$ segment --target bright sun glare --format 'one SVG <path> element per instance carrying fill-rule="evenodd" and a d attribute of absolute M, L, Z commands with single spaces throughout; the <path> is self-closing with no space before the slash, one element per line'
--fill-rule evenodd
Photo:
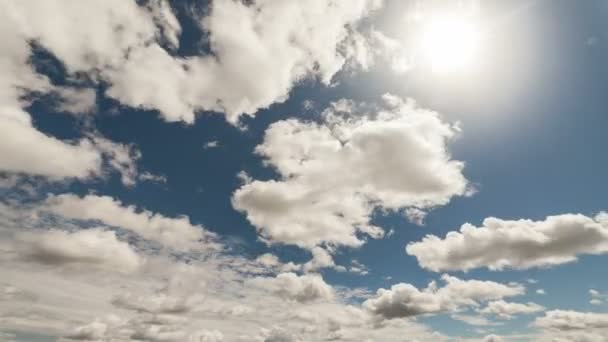
<path fill-rule="evenodd" d="M 463 71 L 471 67 L 474 63 L 478 54 L 480 35 L 477 25 L 466 17 L 448 16 L 441 16 L 429 21 L 422 34 L 421 39 L 421 46 L 423 58 L 428 62 L 433 71 L 442 72 L 446 72 Z"/>

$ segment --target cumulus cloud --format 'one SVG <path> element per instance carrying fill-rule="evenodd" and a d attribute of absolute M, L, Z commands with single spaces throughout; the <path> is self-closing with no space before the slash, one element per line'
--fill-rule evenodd
<path fill-rule="evenodd" d="M 172 218 L 145 210 L 139 210 L 134 206 L 124 205 L 119 201 L 107 196 L 87 195 L 82 197 L 72 194 L 51 195 L 46 201 L 43 209 L 67 218 L 88 221 L 98 221 L 110 226 L 117 227 L 131 231 L 146 239 L 157 242 L 164 246 L 180 250 L 203 249 L 213 250 L 220 247 L 214 242 L 216 236 L 199 225 L 192 224 L 187 216 Z"/>
<path fill-rule="evenodd" d="M 602 328 L 608 329 L 608 314 L 572 311 L 564 310 L 553 310 L 545 312 L 545 316 L 537 318 L 534 322 L 534 326 L 547 329 L 568 330 L 588 330 Z"/>
<path fill-rule="evenodd" d="M 273 278 L 256 278 L 250 281 L 253 284 L 259 286 L 272 292 L 277 294 L 283 298 L 290 300 L 294 300 L 303 303 L 320 300 L 329 300 L 333 298 L 334 294 L 332 289 L 323 279 L 320 275 L 314 274 L 308 274 L 299 276 L 294 273 L 282 273 Z"/>
<path fill-rule="evenodd" d="M 494 315 L 500 318 L 505 319 L 509 319 L 513 318 L 513 316 L 521 314 L 530 314 L 539 312 L 544 310 L 544 307 L 539 305 L 535 303 L 518 303 L 506 302 L 503 300 L 499 300 L 497 301 L 493 301 L 488 303 L 486 307 L 480 311 L 480 313 L 490 315 Z"/>
<path fill-rule="evenodd" d="M 182 27 L 165 0 L 150 1 L 144 6 L 138 6 L 135 1 L 95 1 L 86 5 L 75 1 L 51 2 L 41 6 L 34 1 L 5 1 L 2 20 L 8 25 L 4 33 L 21 46 L 20 67 L 24 67 L 29 50 L 26 41 L 34 40 L 55 55 L 65 66 L 69 74 L 86 73 L 109 84 L 106 94 L 127 105 L 158 110 L 166 120 L 193 122 L 196 111 L 209 110 L 225 113 L 228 121 L 237 122 L 242 114 L 254 115 L 257 110 L 285 100 L 294 84 L 305 78 L 317 78 L 329 85 L 333 76 L 351 60 L 361 63 L 365 50 L 364 38 L 356 31 L 358 21 L 366 17 L 382 3 L 376 0 L 339 1 L 317 0 L 306 2 L 269 0 L 250 2 L 223 0 L 211 3 L 204 17 L 198 18 L 201 27 L 208 35 L 210 54 L 179 58 L 170 52 L 178 47 Z M 86 22 L 87 26 L 78 25 L 79 20 Z"/>
<path fill-rule="evenodd" d="M 84 38 L 79 41 L 88 45 L 104 40 L 89 39 L 96 36 L 93 32 L 85 32 L 91 26 L 83 25 L 78 29 L 67 27 L 78 22 L 75 18 L 55 21 L 69 12 L 63 6 L 68 8 L 78 2 L 49 2 L 41 5 L 33 1 L 5 1 L 0 6 L 0 36 L 4 47 L 0 53 L 0 90 L 0 134 L 4 137 L 0 143 L 0 170 L 13 173 L 22 173 L 48 177 L 52 179 L 77 178 L 84 179 L 102 174 L 105 162 L 111 166 L 124 165 L 125 161 L 121 154 L 125 146 L 115 143 L 111 144 L 102 138 L 93 135 L 74 141 L 63 141 L 40 131 L 35 127 L 29 114 L 23 109 L 29 105 L 32 93 L 51 93 L 58 98 L 56 106 L 59 111 L 78 112 L 88 112 L 94 107 L 95 95 L 92 90 L 54 86 L 47 77 L 36 72 L 30 62 L 32 41 L 55 40 L 53 45 L 63 48 L 78 40 L 77 36 Z M 86 15 L 98 19 L 99 12 L 89 7 L 73 14 L 77 16 Z M 118 171 L 125 171 L 120 167 Z"/>
<path fill-rule="evenodd" d="M 484 336 L 483 342 L 503 342 L 504 340 L 503 338 L 497 335 L 491 334 L 493 335 L 489 335 L 485 337 Z"/>
<path fill-rule="evenodd" d="M 568 214 L 548 217 L 543 221 L 519 220 L 512 221 L 490 218 L 485 219 L 479 228 L 470 224 L 463 225 L 459 232 L 449 232 L 444 239 L 429 234 L 421 241 L 408 244 L 406 248 L 407 253 L 416 257 L 421 266 L 432 271 L 465 270 L 484 267 L 494 270 L 501 270 L 506 268 L 523 269 L 556 265 L 576 261 L 579 254 L 603 254 L 608 252 L 608 215 L 602 212 L 593 218 L 582 215 Z"/>
<path fill-rule="evenodd" d="M 535 327 L 540 328 L 542 332 L 538 335 L 537 340 L 544 342 L 601 342 L 606 341 L 606 336 L 608 336 L 608 314 L 603 313 L 583 312 L 568 310 L 554 310 L 547 311 L 543 317 L 538 317 L 531 325 Z"/>
<path fill-rule="evenodd" d="M 359 246 L 363 243 L 360 233 L 376 238 L 383 236 L 382 229 L 369 223 L 375 209 L 398 211 L 407 208 L 429 209 L 447 203 L 452 197 L 467 194 L 467 182 L 462 173 L 463 163 L 451 159 L 446 144 L 455 135 L 457 128 L 442 121 L 437 113 L 417 108 L 414 103 L 386 95 L 384 108 L 366 109 L 364 105 L 344 100 L 335 103 L 325 111 L 321 123 L 307 122 L 293 119 L 276 122 L 267 129 L 263 143 L 256 147 L 256 153 L 265 158 L 265 163 L 276 169 L 282 178 L 268 181 L 250 180 L 233 194 L 233 206 L 244 213 L 266 241 L 310 248 L 324 244 L 332 245 Z"/>
<path fill-rule="evenodd" d="M 470 307 L 477 307 L 483 302 L 524 294 L 524 288 L 519 284 L 507 285 L 490 281 L 470 280 L 463 280 L 444 274 L 441 279 L 446 283 L 443 287 L 439 287 L 433 281 L 427 288 L 420 290 L 410 284 L 402 283 L 394 285 L 389 289 L 379 289 L 374 297 L 365 301 L 363 305 L 370 311 L 387 319 L 406 317 L 428 314 L 435 314 L 447 311 L 452 311 Z"/>
<path fill-rule="evenodd" d="M 131 272 L 137 269 L 142 263 L 143 259 L 131 249 L 127 242 L 118 241 L 114 232 L 105 230 L 100 227 L 68 233 L 60 230 L 18 232 L 14 238 L 14 246 L 17 253 L 23 258 L 29 261 L 59 266 L 70 265 L 83 265 L 103 268 L 107 270 L 116 270 L 122 272 Z"/>

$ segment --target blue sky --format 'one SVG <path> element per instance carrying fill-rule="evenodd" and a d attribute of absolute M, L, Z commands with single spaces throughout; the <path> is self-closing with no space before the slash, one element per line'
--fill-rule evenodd
<path fill-rule="evenodd" d="M 602 273 L 608 251 L 608 216 L 606 212 L 608 121 L 605 91 L 608 85 L 608 3 L 601 1 L 351 1 L 173 1 L 95 1 L 87 4 L 63 0 L 46 3 L 8 0 L 0 3 L 1 72 L 0 115 L 0 271 L 0 341 L 403 341 L 605 341 L 608 334 L 608 278 Z"/>

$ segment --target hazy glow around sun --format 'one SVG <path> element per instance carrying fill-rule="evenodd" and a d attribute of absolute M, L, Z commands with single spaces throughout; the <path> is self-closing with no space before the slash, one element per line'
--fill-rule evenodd
<path fill-rule="evenodd" d="M 426 23 L 421 33 L 420 40 L 420 49 L 421 56 L 430 66 L 433 71 L 442 72 L 462 71 L 469 68 L 473 67 L 478 54 L 480 39 L 480 32 L 475 22 L 466 16 L 446 15 L 431 18 Z"/>

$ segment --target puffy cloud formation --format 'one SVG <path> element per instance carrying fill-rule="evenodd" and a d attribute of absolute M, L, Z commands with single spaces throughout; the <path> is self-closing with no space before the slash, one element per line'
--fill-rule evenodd
<path fill-rule="evenodd" d="M 267 241 L 311 248 L 322 244 L 352 246 L 359 246 L 364 243 L 358 234 L 366 234 L 377 239 L 383 235 L 382 229 L 371 224 L 370 219 L 376 208 L 395 211 L 406 208 L 427 209 L 447 203 L 452 197 L 467 194 L 467 182 L 462 173 L 463 163 L 450 159 L 446 144 L 456 134 L 456 127 L 443 122 L 437 113 L 417 108 L 414 104 L 386 94 L 384 108 L 368 110 L 362 105 L 343 100 L 335 103 L 323 113 L 322 123 L 306 122 L 293 119 L 276 122 L 267 129 L 263 143 L 256 147 L 256 153 L 265 158 L 265 162 L 276 169 L 282 179 L 268 181 L 250 180 L 233 194 L 233 207 L 246 213 L 247 218 Z"/>
<path fill-rule="evenodd" d="M 134 206 L 124 205 L 119 201 L 107 196 L 88 195 L 81 197 L 72 194 L 53 195 L 46 199 L 43 209 L 70 219 L 89 221 L 98 221 L 110 226 L 119 227 L 133 232 L 145 239 L 157 242 L 164 246 L 180 250 L 205 249 L 212 250 L 220 247 L 213 241 L 216 236 L 199 225 L 193 225 L 188 218 L 184 216 L 175 218 L 166 217 L 160 214 L 144 210 L 139 210 Z"/>
<path fill-rule="evenodd" d="M 25 109 L 31 94 L 51 94 L 58 99 L 57 110 L 83 114 L 95 109 L 95 95 L 94 90 L 57 86 L 48 77 L 38 73 L 30 62 L 34 45 L 44 48 L 61 62 L 67 73 L 67 78 L 76 81 L 85 78 L 109 85 L 105 94 L 129 106 L 158 110 L 165 120 L 193 123 L 196 111 L 215 111 L 223 113 L 230 122 L 236 123 L 243 114 L 254 115 L 257 110 L 285 100 L 294 84 L 305 78 L 318 78 L 328 85 L 333 76 L 356 56 L 350 53 L 358 22 L 381 4 L 375 0 L 337 1 L 319 0 L 306 2 L 269 0 L 252 2 L 225 0 L 213 1 L 204 18 L 199 18 L 201 27 L 207 33 L 211 51 L 203 56 L 175 57 L 174 50 L 178 48 L 181 26 L 166 0 L 151 0 L 140 6 L 133 0 L 99 0 L 86 3 L 71 0 L 57 1 L 10 0 L 0 3 L 0 38 L 4 44 L 0 56 L 0 133 L 3 138 L 0 144 L 0 171 L 44 176 L 53 179 L 76 178 L 84 179 L 102 175 L 104 164 L 120 171 L 125 184 L 132 185 L 136 177 L 133 161 L 125 159 L 124 146 L 99 139 L 84 138 L 73 141 L 64 141 L 37 130 Z"/>
<path fill-rule="evenodd" d="M 502 300 L 494 301 L 488 303 L 486 307 L 479 312 L 483 314 L 494 315 L 500 318 L 507 319 L 511 319 L 513 316 L 521 314 L 530 314 L 542 311 L 544 310 L 544 307 L 539 305 L 535 303 L 516 303 L 506 302 Z"/>
<path fill-rule="evenodd" d="M 289 300 L 293 300 L 304 303 L 320 300 L 330 300 L 334 295 L 332 288 L 326 283 L 321 276 L 314 274 L 310 274 L 299 276 L 294 273 L 282 273 L 273 278 L 257 278 L 252 280 L 251 283 L 275 293 L 281 297 Z"/>
<path fill-rule="evenodd" d="M 535 320 L 534 325 L 541 328 L 564 330 L 584 330 L 602 328 L 608 329 L 608 314 L 598 313 L 591 313 L 574 311 L 556 310 L 546 312 L 544 317 L 540 317 Z"/>
<path fill-rule="evenodd" d="M 91 47 L 96 42 L 102 45 L 109 42 L 107 39 L 90 39 L 100 33 L 95 25 L 78 25 L 79 19 L 90 24 L 96 22 L 102 12 L 90 7 L 78 9 L 78 1 L 51 1 L 41 5 L 34 1 L 4 1 L 0 6 L 0 37 L 4 46 L 0 54 L 0 127 L 0 133 L 3 138 L 0 144 L 0 171 L 44 176 L 53 179 L 76 178 L 82 179 L 102 175 L 106 162 L 108 167 L 115 167 L 122 173 L 125 184 L 131 184 L 132 175 L 125 173 L 124 165 L 131 165 L 137 158 L 137 154 L 133 155 L 127 146 L 110 142 L 100 137 L 93 135 L 74 141 L 63 141 L 42 132 L 35 128 L 29 114 L 23 109 L 30 104 L 31 93 L 49 93 L 58 97 L 57 110 L 77 113 L 90 111 L 94 105 L 94 94 L 91 90 L 54 86 L 47 77 L 37 73 L 30 62 L 32 42 L 47 42 L 58 50 L 66 49 L 74 53 L 82 53 L 81 58 L 96 59 L 95 55 L 87 54 L 87 49 L 72 46 L 78 42 Z M 107 53 L 122 53 L 113 49 L 106 49 Z M 111 31 L 115 29 L 115 25 L 106 29 Z M 129 3 L 116 1 L 116 5 Z M 98 0 L 97 6 L 105 4 Z M 68 66 L 73 62 L 64 60 Z M 80 28 L 69 27 L 77 24 Z"/>
<path fill-rule="evenodd" d="M 135 253 L 127 243 L 118 240 L 114 232 L 98 228 L 94 228 L 70 233 L 58 230 L 40 231 L 35 232 L 31 231 L 17 233 L 14 239 L 16 252 L 25 260 L 57 266 L 72 265 L 83 265 L 91 267 L 99 267 L 108 270 L 116 270 L 122 272 L 131 272 L 137 269 L 143 262 L 142 258 Z"/>
<path fill-rule="evenodd" d="M 444 286 L 440 288 L 433 282 L 426 288 L 421 291 L 412 285 L 404 283 L 393 285 L 390 290 L 384 289 L 378 289 L 376 296 L 365 301 L 363 305 L 370 311 L 387 319 L 406 317 L 428 314 L 435 314 L 447 311 L 457 310 L 464 307 L 478 307 L 479 303 L 523 294 L 525 289 L 519 284 L 507 285 L 490 281 L 470 280 L 463 280 L 447 275 L 443 275 Z"/>
<path fill-rule="evenodd" d="M 35 1 L 4 1 L 2 21 L 6 24 L 3 34 L 10 37 L 21 54 L 15 65 L 28 71 L 30 89 L 42 81 L 26 64 L 29 48 L 26 42 L 34 40 L 56 56 L 65 66 L 69 74 L 86 73 L 109 84 L 106 94 L 130 106 L 159 110 L 163 118 L 169 121 L 193 122 L 196 111 L 209 110 L 225 113 L 228 121 L 237 122 L 242 114 L 254 115 L 257 110 L 286 99 L 293 85 L 304 78 L 316 77 L 328 85 L 333 77 L 351 58 L 360 63 L 365 51 L 355 54 L 352 46 L 362 37 L 355 32 L 357 23 L 382 3 L 376 0 L 335 1 L 317 0 L 307 2 L 268 0 L 250 2 L 222 0 L 212 2 L 200 22 L 201 27 L 208 35 L 210 53 L 198 56 L 178 57 L 170 52 L 179 46 L 181 26 L 167 2 L 163 0 L 150 1 L 144 6 L 138 6 L 135 1 L 95 1 L 86 5 L 76 1 L 53 1 L 40 5 Z"/>
<path fill-rule="evenodd" d="M 449 232 L 444 239 L 429 234 L 421 241 L 408 244 L 406 248 L 407 253 L 416 257 L 421 266 L 432 271 L 468 270 L 483 267 L 493 270 L 501 270 L 506 268 L 523 269 L 556 265 L 576 261 L 579 254 L 602 254 L 608 252 L 608 214 L 602 212 L 593 218 L 582 215 L 567 214 L 547 217 L 544 221 L 520 220 L 511 221 L 494 218 L 486 218 L 480 228 L 469 224 L 463 225 L 459 232 Z"/>
<path fill-rule="evenodd" d="M 497 335 L 491 334 L 493 335 L 489 335 L 485 337 L 484 336 L 483 342 L 503 342 L 504 340 L 503 338 Z"/>
<path fill-rule="evenodd" d="M 566 310 L 554 310 L 545 312 L 545 316 L 537 318 L 532 325 L 544 330 L 539 340 L 543 341 L 560 342 L 601 342 L 606 341 L 606 336 L 608 336 L 608 314 L 602 313 L 581 312 Z"/>

